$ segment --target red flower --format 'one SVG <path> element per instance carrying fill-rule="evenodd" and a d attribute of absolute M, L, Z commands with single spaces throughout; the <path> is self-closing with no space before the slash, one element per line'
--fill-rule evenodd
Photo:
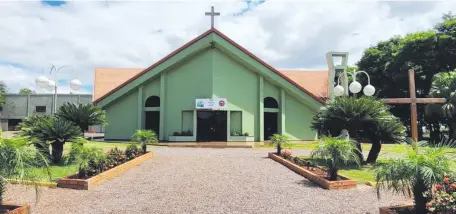
<path fill-rule="evenodd" d="M 439 184 L 438 184 L 434 187 L 438 190 L 439 190 L 443 187 Z"/>
<path fill-rule="evenodd" d="M 433 204 L 430 203 L 426 203 L 426 207 L 429 207 Z"/>
<path fill-rule="evenodd" d="M 450 182 L 450 178 L 446 177 L 444 179 L 444 183 L 447 184 Z"/>
<path fill-rule="evenodd" d="M 456 189 L 456 184 L 451 184 L 450 187 L 452 189 Z"/>

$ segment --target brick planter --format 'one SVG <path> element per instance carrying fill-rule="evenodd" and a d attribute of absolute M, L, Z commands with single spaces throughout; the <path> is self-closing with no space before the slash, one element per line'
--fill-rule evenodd
<path fill-rule="evenodd" d="M 399 208 L 412 208 L 415 206 L 411 205 L 398 205 L 400 206 L 384 207 L 380 207 L 379 209 L 379 213 L 382 214 L 397 214 L 397 212 L 393 210 Z"/>
<path fill-rule="evenodd" d="M 303 167 L 296 164 L 277 155 L 273 153 L 269 153 L 268 157 L 278 162 L 287 167 L 298 174 L 302 175 L 303 176 L 309 180 L 317 184 L 321 187 L 329 190 L 348 189 L 352 189 L 356 187 L 357 181 L 348 178 L 340 175 L 338 176 L 344 180 L 338 181 L 330 181 L 322 177 Z M 316 168 L 318 167 L 313 167 Z"/>
<path fill-rule="evenodd" d="M 82 190 L 89 190 L 105 181 L 120 175 L 129 169 L 136 166 L 141 164 L 145 161 L 153 157 L 155 153 L 149 152 L 145 154 L 134 159 L 117 166 L 113 168 L 103 172 L 88 179 L 72 179 L 71 176 L 59 179 L 57 182 L 57 187 L 62 188 L 66 188 Z"/>
<path fill-rule="evenodd" d="M 28 205 L 15 205 L 7 203 L 4 203 L 0 205 L 0 213 L 4 213 L 4 212 L 6 209 L 6 213 L 4 214 L 30 214 L 30 206 Z"/>

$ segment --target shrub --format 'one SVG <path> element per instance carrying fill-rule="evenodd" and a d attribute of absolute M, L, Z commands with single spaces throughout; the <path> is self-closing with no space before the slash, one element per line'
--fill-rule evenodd
<path fill-rule="evenodd" d="M 36 174 L 36 170 L 33 170 L 33 168 L 44 168 L 50 180 L 51 176 L 48 163 L 46 157 L 36 150 L 26 138 L 16 138 L 6 139 L 0 138 L 0 205 L 2 202 L 3 196 L 7 187 L 7 179 L 21 180 L 33 181 L 26 184 L 35 186 L 36 191 L 38 187 L 38 179 Z M 36 193 L 39 194 L 38 190 Z"/>
<path fill-rule="evenodd" d="M 432 185 L 444 180 L 445 175 L 451 171 L 453 163 L 452 160 L 452 154 L 444 146 L 438 147 L 425 147 L 419 146 L 419 143 L 413 142 L 412 146 L 413 150 L 409 151 L 403 156 L 399 158 L 392 158 L 388 159 L 381 164 L 375 167 L 377 195 L 380 196 L 380 190 L 384 189 L 409 196 L 413 194 L 416 213 L 426 213 L 427 210 L 426 205 L 427 200 L 424 195 L 424 193 L 431 190 Z"/>
<path fill-rule="evenodd" d="M 275 134 L 269 138 L 275 144 L 277 148 L 277 152 L 276 154 L 280 155 L 281 153 L 282 146 L 289 144 L 289 137 L 285 135 Z"/>
<path fill-rule="evenodd" d="M 154 144 L 158 142 L 157 136 L 155 132 L 151 130 L 136 130 L 136 131 L 132 137 L 132 141 L 134 142 L 138 142 L 141 144 L 142 152 L 145 153 L 147 152 L 147 144 Z"/>
<path fill-rule="evenodd" d="M 242 135 L 245 136 L 249 136 L 249 134 L 250 133 L 246 132 Z"/>
<path fill-rule="evenodd" d="M 338 174 L 338 170 L 342 167 L 349 165 L 353 163 L 359 165 L 360 161 L 357 154 L 357 148 L 354 142 L 349 140 L 333 138 L 329 137 L 323 137 L 323 139 L 320 143 L 318 148 L 312 151 L 312 158 L 316 157 L 325 161 L 326 168 L 328 172 L 328 180 L 337 180 Z"/>
<path fill-rule="evenodd" d="M 78 158 L 81 154 L 83 152 L 84 146 L 86 143 L 88 141 L 83 138 L 78 138 L 74 140 L 73 141 L 70 150 L 70 151 L 66 159 L 66 163 L 75 163 Z"/>
<path fill-rule="evenodd" d="M 108 168 L 111 168 L 126 162 L 127 159 L 125 153 L 121 150 L 116 147 L 107 152 L 107 164 Z"/>
<path fill-rule="evenodd" d="M 75 158 L 73 162 L 77 164 L 78 166 L 78 177 L 81 178 L 86 178 L 94 175 L 100 172 L 105 168 L 104 164 L 106 160 L 106 156 L 101 148 L 90 148 L 76 144 L 76 147 L 79 149 L 78 154 Z"/>
<path fill-rule="evenodd" d="M 127 160 L 131 160 L 141 155 L 141 152 L 136 144 L 131 144 L 126 148 L 125 153 Z"/>
<path fill-rule="evenodd" d="M 285 150 L 281 151 L 281 156 L 286 159 L 290 158 L 292 154 L 293 153 L 289 150 Z"/>
<path fill-rule="evenodd" d="M 432 190 L 425 192 L 424 196 L 428 199 L 426 206 L 430 213 L 456 213 L 456 181 L 452 180 L 448 177 L 444 177 L 443 183 L 436 184 Z"/>

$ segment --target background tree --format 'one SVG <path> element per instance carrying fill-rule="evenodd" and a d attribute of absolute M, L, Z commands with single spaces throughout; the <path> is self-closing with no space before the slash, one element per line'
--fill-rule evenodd
<path fill-rule="evenodd" d="M 426 105 L 425 112 L 426 120 L 432 125 L 436 126 L 442 124 L 446 125 L 449 129 L 449 136 L 452 138 L 456 138 L 456 76 L 456 70 L 452 72 L 443 72 L 439 73 L 434 76 L 430 91 L 428 97 L 441 97 L 446 98 L 446 103 L 442 104 L 430 104 Z M 436 140 L 439 139 L 440 129 L 432 129 L 432 139 Z"/>
<path fill-rule="evenodd" d="M 6 84 L 2 81 L 0 81 L 0 111 L 4 110 L 3 109 L 3 107 L 5 103 L 5 96 L 7 91 Z"/>
<path fill-rule="evenodd" d="M 56 114 L 57 116 L 69 121 L 73 122 L 75 124 L 80 128 L 83 133 L 88 130 L 89 126 L 94 125 L 98 125 L 103 124 L 104 126 L 106 122 L 105 119 L 106 118 L 105 113 L 101 108 L 89 103 L 90 104 L 81 104 L 77 105 L 73 103 L 64 103 L 59 109 Z"/>
<path fill-rule="evenodd" d="M 23 88 L 19 90 L 19 94 L 27 95 L 30 94 L 36 94 L 36 92 L 30 89 L 26 88 Z"/>
<path fill-rule="evenodd" d="M 367 48 L 357 65 L 359 69 L 368 72 L 371 78 L 371 84 L 375 86 L 377 90 L 377 97 L 382 98 L 409 97 L 408 84 L 408 69 L 414 69 L 416 76 L 416 89 L 417 97 L 426 97 L 430 90 L 432 78 L 436 73 L 450 71 L 456 68 L 456 27 L 456 19 L 450 14 L 445 14 L 442 22 L 437 24 L 434 28 L 427 31 L 409 34 L 404 37 L 396 36 L 386 41 L 381 41 L 377 45 Z M 404 124 L 410 124 L 410 109 L 408 105 L 397 105 L 390 110 L 395 116 L 399 117 Z M 418 119 L 419 127 L 426 125 L 424 118 L 424 105 L 418 105 Z M 360 81 L 367 82 L 365 77 L 360 76 Z M 418 129 L 420 138 L 422 138 L 422 129 Z"/>

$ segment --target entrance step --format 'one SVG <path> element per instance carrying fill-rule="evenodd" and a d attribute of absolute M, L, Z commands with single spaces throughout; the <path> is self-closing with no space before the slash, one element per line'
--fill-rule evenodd
<path fill-rule="evenodd" d="M 166 142 L 167 143 L 163 142 L 157 144 L 160 146 L 177 147 L 186 147 L 205 148 L 254 148 L 254 142 Z"/>

